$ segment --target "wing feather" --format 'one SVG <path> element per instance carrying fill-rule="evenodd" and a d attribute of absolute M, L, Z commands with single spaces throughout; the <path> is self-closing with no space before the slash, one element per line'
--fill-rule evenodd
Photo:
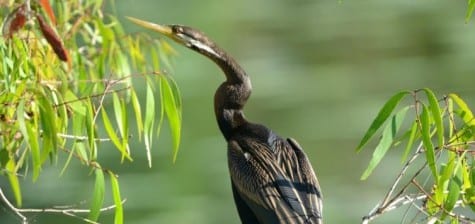
<path fill-rule="evenodd" d="M 258 217 L 268 217 L 264 220 L 260 220 L 261 223 L 276 223 L 268 220 L 278 220 L 282 223 L 321 223 L 321 197 L 318 182 L 307 158 L 303 151 L 295 141 L 291 139 L 285 141 L 279 137 L 276 142 L 272 145 L 261 143 L 254 141 L 241 142 L 229 141 L 228 160 L 232 180 L 237 192 L 254 212 L 269 213 L 256 215 Z"/>

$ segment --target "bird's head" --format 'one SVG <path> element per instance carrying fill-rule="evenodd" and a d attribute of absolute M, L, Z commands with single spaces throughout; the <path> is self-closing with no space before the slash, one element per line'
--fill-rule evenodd
<path fill-rule="evenodd" d="M 126 17 L 131 21 L 143 27 L 147 28 L 165 35 L 180 44 L 206 55 L 214 57 L 220 56 L 219 55 L 216 50 L 216 45 L 205 35 L 200 31 L 190 27 L 181 25 L 161 25 L 130 17 Z"/>

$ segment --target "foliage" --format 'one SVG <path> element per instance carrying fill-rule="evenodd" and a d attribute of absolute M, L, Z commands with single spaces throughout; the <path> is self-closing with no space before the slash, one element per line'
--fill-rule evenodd
<path fill-rule="evenodd" d="M 0 173 L 8 178 L 17 206 L 22 207 L 22 198 L 20 177 L 31 177 L 34 181 L 40 178 L 42 168 L 48 161 L 62 169 L 62 173 L 66 171 L 71 160 L 76 159 L 95 176 L 95 183 L 90 202 L 89 222 L 98 219 L 103 202 L 105 191 L 105 179 L 109 176 L 115 207 L 115 223 L 123 223 L 122 200 L 120 195 L 118 177 L 114 172 L 101 166 L 100 150 L 102 142 L 111 141 L 121 156 L 121 163 L 132 161 L 132 153 L 129 147 L 130 136 L 130 124 L 135 123 L 137 131 L 136 136 L 144 141 L 149 165 L 152 166 L 151 155 L 152 141 L 161 128 L 164 119 L 168 119 L 174 143 L 174 159 L 178 151 L 180 137 L 181 115 L 181 103 L 178 89 L 172 78 L 162 72 L 169 62 L 167 57 L 172 53 L 172 49 L 165 43 L 141 34 L 131 35 L 125 34 L 119 20 L 113 15 L 102 10 L 107 6 L 101 1 L 88 0 L 82 1 L 52 1 L 51 6 L 48 0 L 34 1 L 26 0 L 23 4 L 7 4 L 8 12 L 2 11 L 3 36 L 0 40 L 0 106 Z M 145 102 L 140 101 L 138 95 L 144 92 L 134 87 L 142 85 L 146 96 Z M 155 122 L 156 108 L 160 108 L 159 123 Z M 65 164 L 57 164 L 59 156 L 67 158 Z M 113 9 L 113 0 L 108 7 Z M 135 75 L 132 70 L 138 71 Z"/>
<path fill-rule="evenodd" d="M 468 5 L 467 3 L 468 8 L 467 9 L 465 19 L 467 23 L 470 19 L 472 15 L 473 11 L 475 8 L 475 1 L 473 0 L 468 0 Z"/>
<path fill-rule="evenodd" d="M 365 223 L 382 214 L 404 205 L 409 204 L 419 211 L 415 217 L 422 216 L 427 222 L 434 223 L 448 220 L 452 223 L 461 223 L 474 222 L 474 216 L 465 216 L 475 211 L 475 166 L 473 154 L 475 143 L 475 122 L 473 113 L 464 100 L 455 94 L 449 94 L 438 100 L 432 90 L 427 88 L 419 90 L 399 92 L 390 98 L 380 111 L 357 147 L 357 151 L 361 151 L 377 131 L 385 125 L 369 165 L 361 178 L 366 179 L 380 162 L 390 148 L 397 148 L 405 143 L 405 147 L 401 152 L 401 158 L 404 165 L 389 191 L 382 201 L 369 215 L 364 218 Z M 404 99 L 412 96 L 412 103 L 401 108 L 397 107 Z M 408 118 L 412 112 L 413 117 Z M 426 100 L 420 99 L 424 96 Z"/>

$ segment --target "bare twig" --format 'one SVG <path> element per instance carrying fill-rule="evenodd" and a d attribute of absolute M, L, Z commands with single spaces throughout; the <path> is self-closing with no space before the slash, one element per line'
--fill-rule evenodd
<path fill-rule="evenodd" d="M 90 138 L 89 137 L 85 136 L 79 136 L 66 134 L 62 133 L 58 133 L 57 135 L 62 138 L 74 140 L 79 141 L 86 141 Z M 108 142 L 112 140 L 109 138 L 95 138 L 94 141 L 101 142 Z"/>
<path fill-rule="evenodd" d="M 0 198 L 7 206 L 11 210 L 22 220 L 22 224 L 28 224 L 28 220 L 24 213 L 54 213 L 61 214 L 77 218 L 85 222 L 95 224 L 99 224 L 99 223 L 89 219 L 81 217 L 76 214 L 90 213 L 90 209 L 65 208 L 28 208 L 20 209 L 22 208 L 17 208 L 8 200 L 3 191 L 0 187 Z M 103 212 L 111 210 L 117 207 L 115 205 L 111 205 L 106 207 L 101 208 L 100 211 Z M 125 203 L 127 199 L 122 199 L 121 204 Z"/>
<path fill-rule="evenodd" d="M 11 210 L 22 220 L 22 224 L 27 224 L 27 218 L 20 212 L 18 210 L 7 198 L 3 192 L 3 190 L 0 186 L 0 197 L 1 199 L 10 209 Z"/>
<path fill-rule="evenodd" d="M 401 171 L 398 175 L 383 199 L 381 203 L 377 204 L 371 211 L 368 215 L 363 217 L 363 224 L 369 223 L 370 221 L 386 212 L 390 211 L 407 203 L 404 203 L 397 206 L 400 195 L 404 193 L 408 186 L 407 183 L 402 189 L 395 197 L 392 197 L 396 188 L 401 180 L 404 176 L 412 163 L 417 159 L 422 150 L 422 142 L 416 151 L 410 159 L 406 163 L 403 167 Z"/>

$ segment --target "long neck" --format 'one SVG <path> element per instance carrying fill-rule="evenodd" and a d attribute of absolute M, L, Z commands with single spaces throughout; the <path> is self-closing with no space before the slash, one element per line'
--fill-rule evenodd
<path fill-rule="evenodd" d="M 235 129 L 247 121 L 245 119 L 242 110 L 250 95 L 252 88 L 250 80 L 245 72 L 236 62 L 233 58 L 227 55 L 224 51 L 217 47 L 213 48 L 217 54 L 204 54 L 209 58 L 213 60 L 221 69 L 224 73 L 226 77 L 226 81 L 219 86 L 215 94 L 214 103 L 216 118 L 220 129 L 225 138 L 229 139 Z"/>

